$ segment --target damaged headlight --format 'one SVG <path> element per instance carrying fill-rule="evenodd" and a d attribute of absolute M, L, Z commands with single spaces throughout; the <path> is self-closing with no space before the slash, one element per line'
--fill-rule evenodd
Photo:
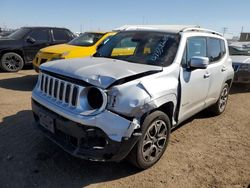
<path fill-rule="evenodd" d="M 107 102 L 107 95 L 102 89 L 95 87 L 87 87 L 81 92 L 80 97 L 80 104 L 82 108 L 83 112 L 80 114 L 85 115 L 95 115 L 101 112 L 106 108 Z"/>

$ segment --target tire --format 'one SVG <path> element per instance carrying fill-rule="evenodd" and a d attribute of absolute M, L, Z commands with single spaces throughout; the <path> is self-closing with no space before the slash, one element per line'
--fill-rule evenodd
<path fill-rule="evenodd" d="M 164 113 L 160 111 L 155 111 L 147 116 L 144 121 L 142 125 L 142 135 L 141 137 L 130 153 L 128 157 L 129 161 L 137 167 L 141 169 L 146 169 L 152 166 L 160 159 L 164 152 L 167 146 L 169 140 L 170 134 L 170 121 L 168 116 Z"/>
<path fill-rule="evenodd" d="M 13 52 L 9 52 L 4 54 L 3 54 L 1 58 L 0 67 L 3 70 L 7 72 L 16 72 L 22 69 L 24 65 L 24 63 L 23 58 L 18 54 Z"/>
<path fill-rule="evenodd" d="M 220 96 L 216 103 L 209 108 L 209 109 L 214 115 L 218 115 L 222 114 L 225 110 L 227 104 L 229 91 L 229 87 L 227 83 L 225 83 L 222 90 L 220 94 Z"/>

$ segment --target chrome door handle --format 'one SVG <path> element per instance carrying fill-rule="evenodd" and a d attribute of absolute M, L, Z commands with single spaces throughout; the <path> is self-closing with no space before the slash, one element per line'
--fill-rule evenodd
<path fill-rule="evenodd" d="M 205 75 L 204 73 L 204 78 L 209 78 L 211 74 L 210 73 L 206 73 Z"/>
<path fill-rule="evenodd" d="M 227 70 L 227 68 L 223 66 L 224 67 L 220 70 L 223 72 Z"/>

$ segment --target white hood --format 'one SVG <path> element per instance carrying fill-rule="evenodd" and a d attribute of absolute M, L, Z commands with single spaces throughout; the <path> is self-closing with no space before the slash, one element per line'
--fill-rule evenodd
<path fill-rule="evenodd" d="M 85 81 L 93 85 L 97 86 L 101 88 L 107 88 L 116 81 L 121 79 L 140 74 L 147 73 L 151 74 L 162 71 L 163 67 L 140 64 L 132 63 L 124 61 L 107 58 L 102 58 L 88 57 L 86 58 L 81 58 L 71 59 L 52 61 L 41 65 L 41 70 L 47 71 L 55 73 L 77 79 Z"/>

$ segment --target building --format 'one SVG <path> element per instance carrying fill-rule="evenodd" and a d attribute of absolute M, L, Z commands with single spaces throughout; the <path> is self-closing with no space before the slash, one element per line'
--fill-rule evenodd
<path fill-rule="evenodd" d="M 250 33 L 247 33 L 243 32 L 245 33 L 241 33 L 240 38 L 239 42 L 240 41 L 250 41 Z"/>

